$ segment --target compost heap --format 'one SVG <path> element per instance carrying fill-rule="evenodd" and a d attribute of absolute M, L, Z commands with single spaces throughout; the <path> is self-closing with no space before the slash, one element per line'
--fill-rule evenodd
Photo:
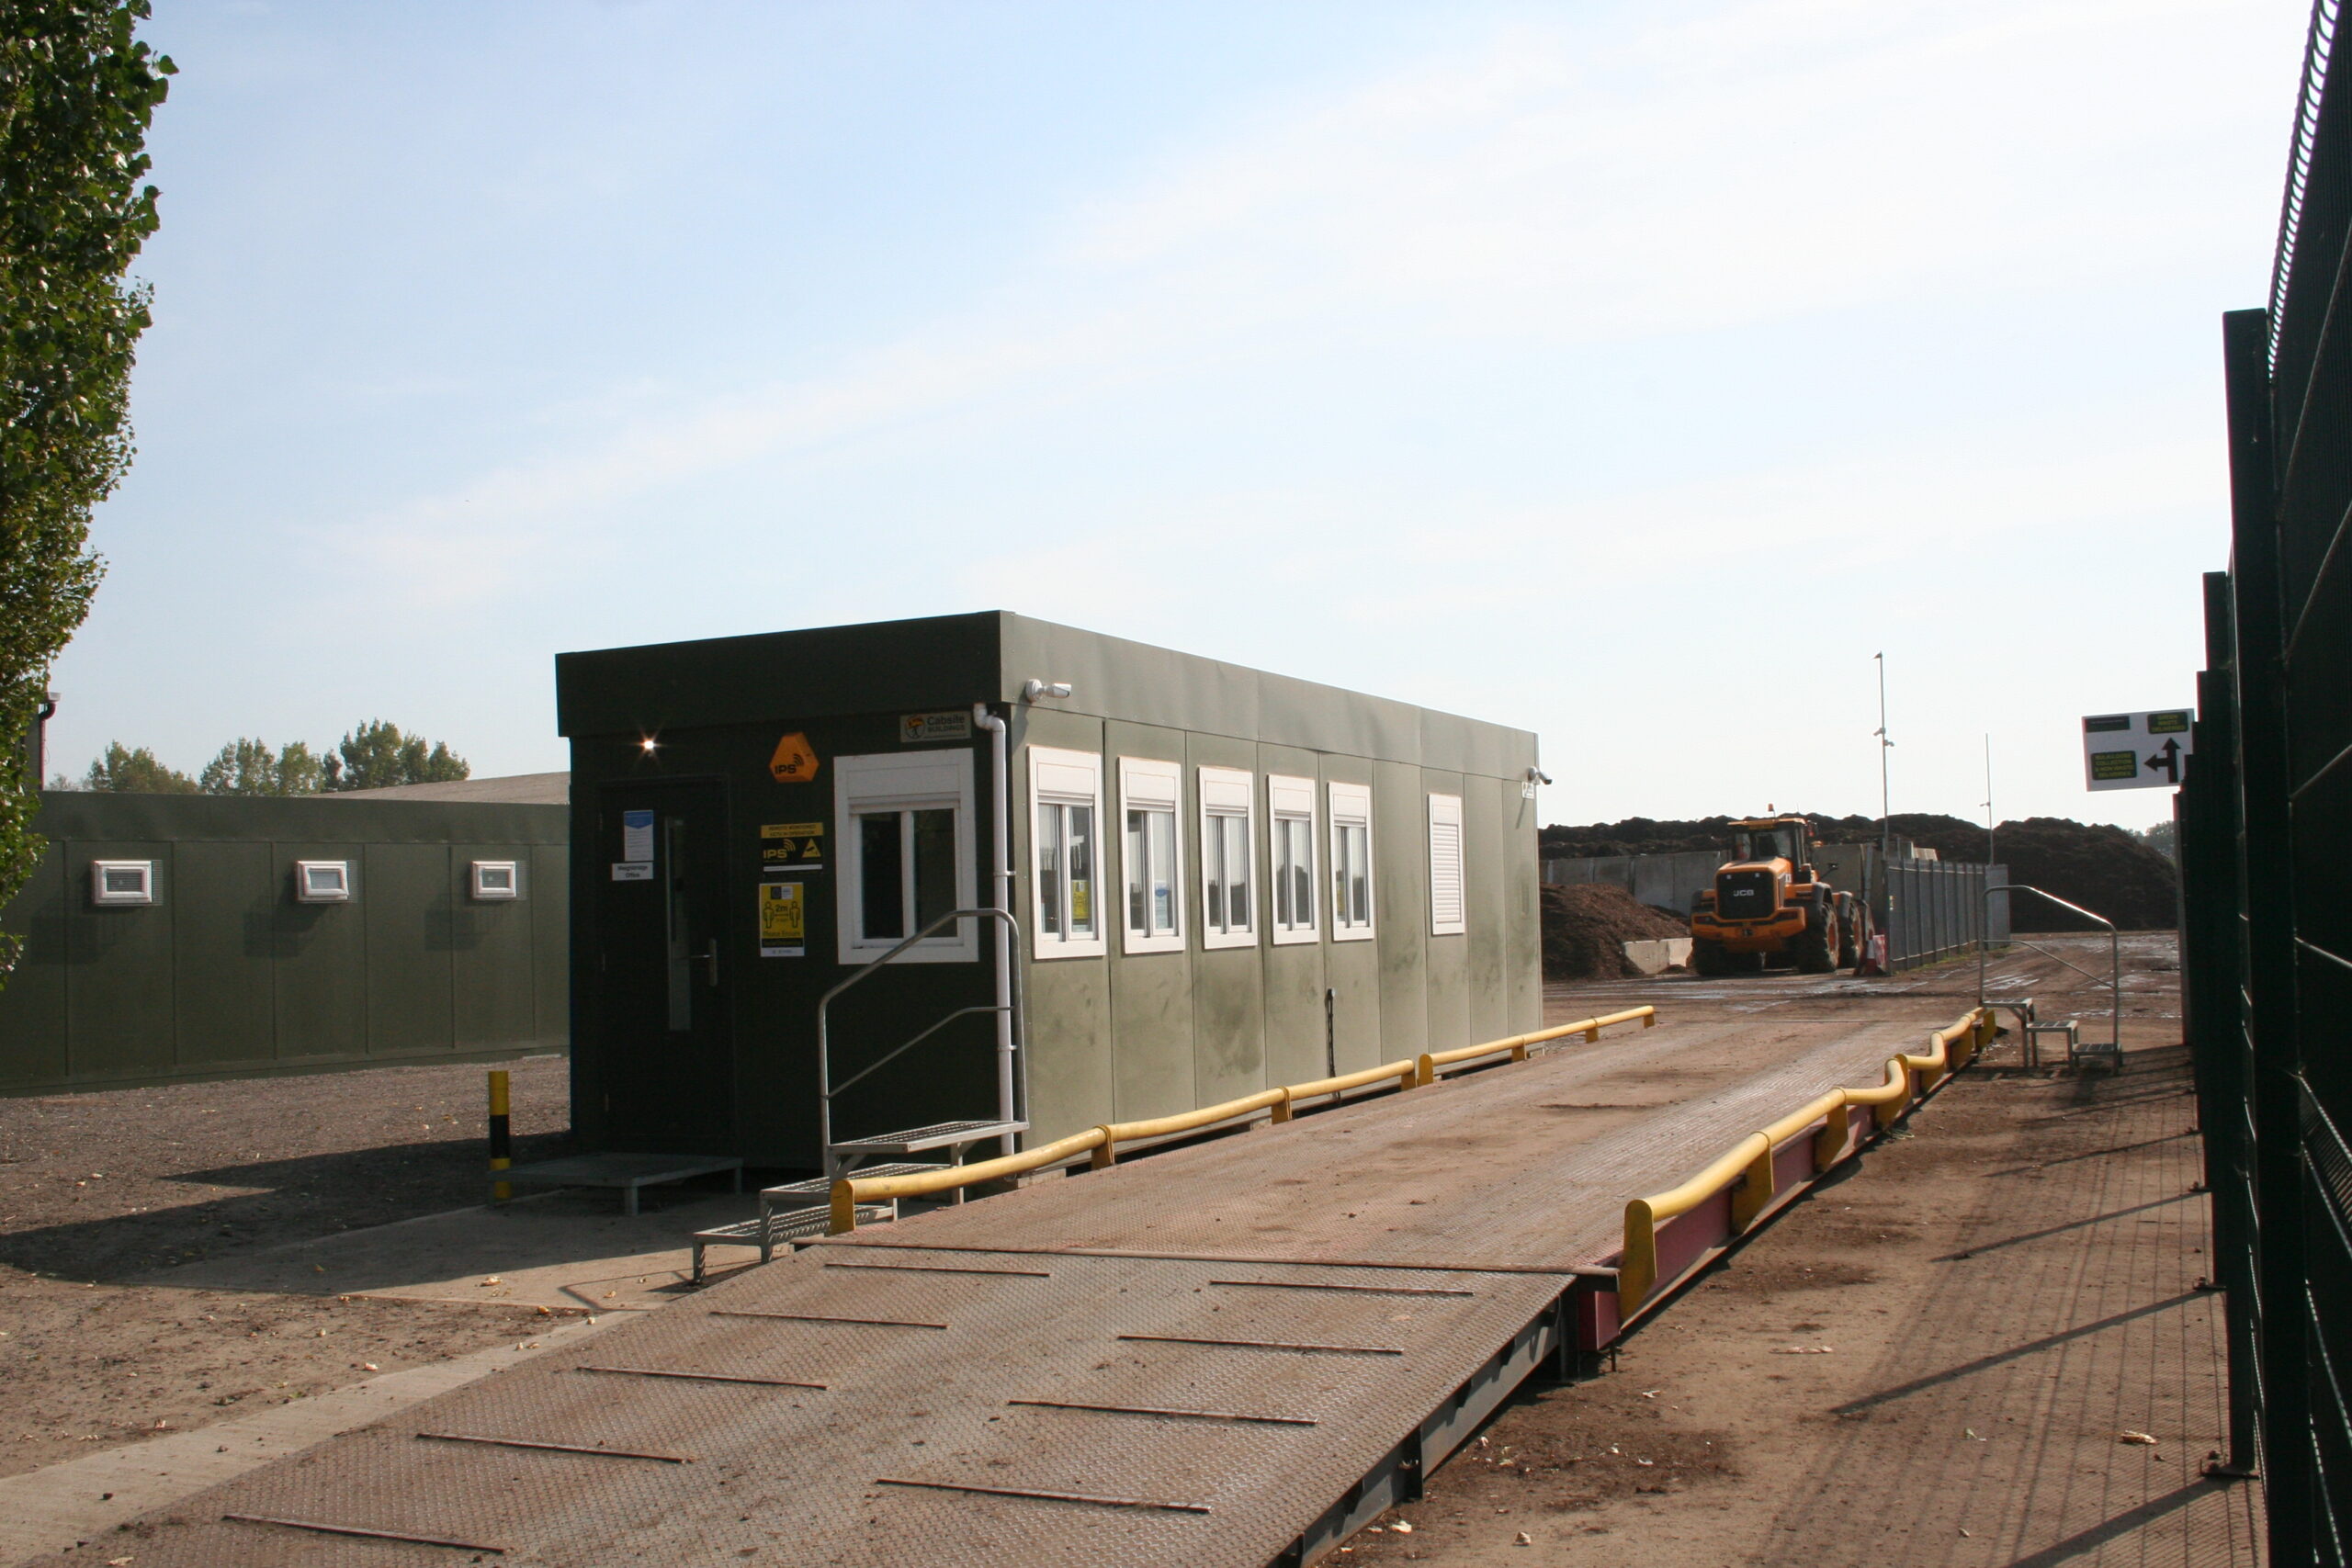
<path fill-rule="evenodd" d="M 1544 978 L 1551 981 L 1631 978 L 1642 973 L 1624 957 L 1623 942 L 1689 936 L 1687 925 L 1636 901 L 1626 888 L 1611 882 L 1544 886 L 1542 901 L 1542 933 Z"/>
<path fill-rule="evenodd" d="M 2124 930 L 2165 930 L 2176 924 L 2177 872 L 2168 856 L 2120 827 L 2037 818 L 2002 822 L 1996 834 L 1995 852 L 2011 881 L 2033 886 L 2112 919 Z M 1693 851 L 1729 854 L 1729 818 L 1718 817 L 1694 820 L 1656 820 L 1639 818 L 1587 826 L 1553 825 L 1542 829 L 1540 854 L 1545 859 L 1659 854 Z M 1945 861 L 1980 863 L 1985 855 L 1984 825 L 1937 814 L 1895 814 L 1889 822 L 1893 834 L 1938 852 Z M 2093 930 L 2092 923 L 2020 894 L 2011 897 L 2012 930 L 2020 932 Z M 1875 842 L 1881 834 L 1875 818 L 1814 817 L 1815 829 L 1830 844 Z"/>

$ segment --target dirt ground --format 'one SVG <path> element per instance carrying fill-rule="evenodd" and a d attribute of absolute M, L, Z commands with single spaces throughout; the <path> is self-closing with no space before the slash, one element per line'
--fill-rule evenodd
<path fill-rule="evenodd" d="M 180 1430 L 511 1339 L 537 1309 L 190 1290 L 133 1281 L 181 1263 L 481 1203 L 485 1194 L 484 1067 L 468 1064 L 0 1100 L 0 1475 L 166 1431 Z M 544 1056 L 510 1064 L 517 1160 L 551 1156 L 569 1136 L 567 1063 Z"/>
<path fill-rule="evenodd" d="M 2259 1498 L 2250 1486 L 2203 1480 L 2199 1467 L 2223 1442 L 2221 1299 L 2196 1288 L 2207 1272 L 2207 1218 L 2169 936 L 2128 941 L 2124 1074 L 2024 1073 L 2011 1040 L 1937 1096 L 1900 1133 L 1774 1221 L 1625 1341 L 1612 1367 L 1589 1381 L 1532 1388 L 1430 1480 L 1427 1495 L 1356 1537 L 1340 1562 L 1443 1563 L 1931 1564 L 2256 1563 Z M 1772 978 L 1683 984 L 1683 1005 L 1801 1012 L 1877 1003 Z M 2044 1016 L 2107 1006 L 2058 964 L 2030 956 L 2005 964 L 2004 992 L 2036 995 Z M 1951 992 L 1955 1014 L 1974 998 L 1974 966 L 1896 977 L 1914 998 Z M 2106 952 L 2086 939 L 2037 938 L 2084 966 L 2103 970 Z M 1589 986 L 1553 999 L 1570 1010 L 1591 1006 Z M 1647 982 L 1664 1007 L 1677 996 L 1670 980 Z"/>
<path fill-rule="evenodd" d="M 2136 1056 L 2120 1078 L 2030 1077 L 1996 1064 L 1962 1078 L 1845 1178 L 1793 1208 L 1624 1344 L 1614 1371 L 1583 1382 L 1533 1389 L 1431 1479 L 1430 1495 L 1354 1541 L 1343 1561 L 2047 1564 L 2101 1562 L 2252 1562 L 2253 1495 L 2196 1479 L 2197 1463 L 2218 1440 L 2218 1310 L 2191 1286 L 2203 1269 L 2203 1204 L 2185 1198 L 2198 1173 L 2169 936 L 2129 939 L 2126 1036 Z M 473 1204 L 483 1195 L 482 1068 L 469 1065 L 0 1101 L 0 1475 L 512 1340 L 536 1313 L 500 1306 L 189 1289 L 149 1282 L 160 1269 Z M 1702 981 L 1688 975 L 1549 988 L 1546 1013 L 1560 1020 L 1645 999 L 1672 1010 L 1804 1018 L 1899 1008 L 1956 1017 L 1974 998 L 1973 964 L 1876 981 L 1775 976 Z M 551 1057 L 513 1065 L 518 1160 L 563 1152 L 566 1064 Z M 2104 1005 L 2058 964 L 2030 957 L 1996 966 L 1996 995 L 2039 994 L 2048 1012 Z M 2105 950 L 2058 938 L 2068 956 L 2097 969 Z M 2122 1429 L 2156 1435 L 2154 1446 L 2119 1444 Z"/>

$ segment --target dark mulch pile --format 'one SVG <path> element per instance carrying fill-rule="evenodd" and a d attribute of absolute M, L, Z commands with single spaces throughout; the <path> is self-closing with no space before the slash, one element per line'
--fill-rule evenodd
<path fill-rule="evenodd" d="M 1623 957 L 1624 942 L 1689 936 L 1688 926 L 1634 900 L 1630 892 L 1613 883 L 1547 886 L 1543 889 L 1542 927 L 1544 977 L 1549 981 L 1633 977 L 1641 973 Z"/>
<path fill-rule="evenodd" d="M 2125 930 L 2165 930 L 2176 925 L 2177 874 L 2172 859 L 2121 828 L 2058 818 L 2036 818 L 2002 822 L 1995 834 L 1994 852 L 2012 881 L 2034 886 L 2107 916 Z M 1609 824 L 1545 826 L 1541 831 L 1541 854 L 1547 859 L 1659 854 L 1696 851 L 1727 853 L 1731 839 L 1727 817 L 1667 822 L 1637 818 Z M 1943 860 L 1981 863 L 1985 859 L 1986 837 L 1983 824 L 1935 814 L 1897 814 L 1890 819 L 1893 833 L 1936 851 Z M 2012 898 L 2012 928 L 2019 931 L 2092 930 L 2093 925 L 2026 896 Z M 1830 844 L 1874 842 L 1880 837 L 1876 818 L 1814 817 L 1815 830 Z"/>

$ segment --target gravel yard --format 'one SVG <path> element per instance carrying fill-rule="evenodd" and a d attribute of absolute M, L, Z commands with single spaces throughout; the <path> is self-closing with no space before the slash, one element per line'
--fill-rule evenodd
<path fill-rule="evenodd" d="M 163 1431 L 178 1430 L 498 1343 L 531 1326 L 536 1309 L 178 1289 L 167 1283 L 174 1265 L 480 1203 L 485 1195 L 484 1067 L 473 1063 L 0 1100 L 0 1475 Z M 510 1064 L 517 1162 L 563 1153 L 569 1135 L 567 1061 L 548 1055 Z"/>

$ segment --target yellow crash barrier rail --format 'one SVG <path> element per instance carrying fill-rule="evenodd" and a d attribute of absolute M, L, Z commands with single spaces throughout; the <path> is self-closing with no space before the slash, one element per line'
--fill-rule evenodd
<path fill-rule="evenodd" d="M 1658 1234 L 1662 1226 L 1728 1195 L 1719 1235 L 1695 1234 L 1678 1248 L 1676 1277 L 1716 1242 L 1743 1234 L 1769 1209 L 1781 1186 L 1779 1164 L 1785 1148 L 1819 1122 L 1804 1159 L 1816 1176 L 1860 1147 L 1850 1122 L 1854 1108 L 1870 1111 L 1877 1132 L 1898 1122 L 1922 1092 L 1965 1066 L 1990 1039 L 1996 1026 L 1990 1009 L 1976 1009 L 1946 1028 L 1931 1032 L 1924 1054 L 1904 1054 L 1887 1058 L 1883 1083 L 1873 1088 L 1831 1089 L 1740 1141 L 1703 1169 L 1673 1189 L 1627 1202 L 1618 1274 L 1618 1320 L 1629 1321 L 1657 1290 L 1661 1271 Z M 1810 1179 L 1799 1169 L 1790 1186 Z"/>
<path fill-rule="evenodd" d="M 1432 1082 L 1436 1066 L 1510 1052 L 1513 1060 L 1524 1060 L 1531 1044 L 1577 1032 L 1597 1042 L 1601 1028 L 1639 1018 L 1645 1028 L 1656 1025 L 1656 1008 L 1645 1006 L 1475 1046 L 1392 1062 L 1349 1074 L 1267 1089 L 1240 1099 L 1170 1116 L 1128 1122 L 1102 1124 L 1018 1154 L 921 1174 L 892 1177 L 843 1177 L 831 1185 L 830 1234 L 841 1235 L 855 1229 L 858 1204 L 931 1195 L 1041 1168 L 1085 1153 L 1095 1170 L 1114 1165 L 1119 1143 L 1182 1134 L 1265 1111 L 1275 1123 L 1292 1121 L 1295 1101 L 1393 1080 L 1400 1090 Z"/>
<path fill-rule="evenodd" d="M 1262 1110 L 1271 1110 L 1272 1121 L 1280 1122 L 1291 1120 L 1290 1089 L 1279 1087 L 1242 1099 L 1174 1115 L 1128 1122 L 1103 1124 L 1096 1129 L 1104 1139 L 1092 1152 L 1091 1168 L 1098 1169 L 1115 1164 L 1117 1144 L 1146 1138 L 1157 1138 L 1192 1131 Z"/>
<path fill-rule="evenodd" d="M 1425 1086 L 1434 1081 L 1438 1068 L 1496 1055 L 1508 1051 L 1514 1062 L 1527 1059 L 1529 1046 L 1579 1032 L 1590 1043 L 1598 1043 L 1602 1028 L 1639 1018 L 1645 1029 L 1656 1025 L 1656 1007 L 1646 1005 L 1483 1044 L 1436 1053 L 1425 1053 L 1418 1058 L 1418 1082 Z"/>
<path fill-rule="evenodd" d="M 830 1234 L 841 1235 L 855 1228 L 855 1206 L 861 1202 L 923 1196 L 1029 1171 L 1096 1148 L 1102 1142 L 1103 1131 L 1100 1126 L 1012 1155 L 980 1162 L 944 1168 L 938 1172 L 892 1177 L 843 1178 L 832 1183 Z"/>

